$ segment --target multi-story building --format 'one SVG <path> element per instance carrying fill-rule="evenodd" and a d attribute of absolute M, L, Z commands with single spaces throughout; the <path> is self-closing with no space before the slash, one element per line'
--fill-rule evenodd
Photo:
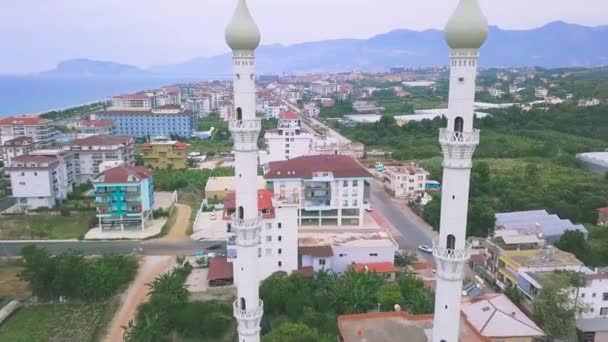
<path fill-rule="evenodd" d="M 172 108 L 162 108 L 151 110 L 115 110 L 99 111 L 94 114 L 95 119 L 110 120 L 114 121 L 116 125 L 116 134 L 121 135 L 125 135 L 139 138 L 151 136 L 164 136 L 168 137 L 174 135 L 190 138 L 195 126 L 196 114 L 188 111 L 183 111 L 177 107 L 170 106 Z"/>
<path fill-rule="evenodd" d="M 154 100 L 152 95 L 147 93 L 137 93 L 133 94 L 127 94 L 119 95 L 112 97 L 112 110 L 141 110 L 146 111 L 151 110 L 154 106 Z"/>
<path fill-rule="evenodd" d="M 276 131 L 269 131 L 265 133 L 265 139 L 268 152 L 267 162 L 283 161 L 310 154 L 312 151 L 314 137 L 311 133 L 303 132 L 301 126 L 301 122 L 295 112 L 282 112 L 279 116 L 278 125 Z"/>
<path fill-rule="evenodd" d="M 119 162 L 124 165 L 131 166 L 135 164 L 134 153 L 134 139 L 130 137 L 126 136 L 95 135 L 86 138 L 74 140 L 63 146 L 63 150 L 70 151 L 74 154 L 75 175 L 75 179 L 78 184 L 82 184 L 91 181 L 101 172 L 100 165 L 105 162 Z"/>
<path fill-rule="evenodd" d="M 262 216 L 261 242 L 258 250 L 259 264 L 258 276 L 260 282 L 277 271 L 289 273 L 298 270 L 298 238 L 297 215 L 297 198 L 286 196 L 282 198 L 275 197 L 273 193 L 266 189 L 258 190 L 258 207 Z M 227 223 L 228 240 L 227 253 L 229 262 L 238 257 L 236 243 L 237 238 L 236 231 L 231 224 Z M 230 193 L 224 200 L 224 208 L 223 217 L 225 221 L 230 220 L 231 215 L 236 212 L 235 193 Z"/>
<path fill-rule="evenodd" d="M 324 96 L 337 92 L 338 88 L 338 84 L 332 83 L 325 81 L 315 81 L 310 84 L 310 91 L 317 94 Z"/>
<path fill-rule="evenodd" d="M 430 174 L 430 173 L 414 163 L 397 166 L 385 166 L 384 171 L 384 187 L 393 197 L 410 199 L 422 196 L 426 190 L 426 183 Z"/>
<path fill-rule="evenodd" d="M 31 137 L 36 148 L 43 149 L 50 148 L 55 142 L 55 138 L 58 133 L 51 125 L 51 121 L 43 118 L 30 116 L 16 117 L 11 116 L 0 120 L 0 143 L 3 144 L 7 141 L 20 137 Z"/>
<path fill-rule="evenodd" d="M 21 136 L 16 138 L 9 140 L 4 141 L 2 148 L 2 155 L 5 166 L 10 166 L 13 158 L 23 155 L 27 155 L 30 151 L 34 150 L 34 146 L 33 137 Z"/>
<path fill-rule="evenodd" d="M 73 156 L 71 152 L 59 150 L 38 150 L 26 155 L 17 156 L 12 159 L 10 166 L 5 169 L 9 175 L 11 183 L 12 195 L 16 200 L 18 206 L 23 210 L 45 207 L 51 208 L 62 202 L 73 189 L 75 181 L 75 176 Z"/>
<path fill-rule="evenodd" d="M 284 194 L 293 194 L 300 198 L 298 212 L 298 224 L 304 226 L 358 226 L 363 224 L 364 210 L 369 207 L 370 185 L 372 176 L 364 167 L 351 157 L 336 155 L 313 155 L 299 157 L 284 161 L 272 162 L 268 164 L 265 177 L 275 196 L 284 196 Z"/>
<path fill-rule="evenodd" d="M 583 225 L 577 224 L 573 224 L 570 220 L 562 219 L 555 214 L 551 215 L 545 210 L 532 210 L 528 211 L 523 211 L 504 213 L 499 213 L 495 214 L 495 231 L 506 230 L 512 230 L 528 234 L 542 234 L 543 238 L 549 242 L 553 243 L 559 240 L 564 233 L 568 231 L 580 231 L 586 238 L 588 235 L 588 231 Z"/>
<path fill-rule="evenodd" d="M 93 181 L 95 199 L 97 210 L 97 219 L 102 230 L 119 230 L 132 229 L 145 230 L 152 218 L 154 203 L 154 194 L 153 173 L 148 169 L 141 166 L 122 166 L 106 170 L 100 174 Z"/>
<path fill-rule="evenodd" d="M 87 135 L 116 135 L 116 126 L 112 120 L 77 120 L 71 127 L 76 130 L 80 132 L 78 136 Z"/>
<path fill-rule="evenodd" d="M 320 110 L 316 103 L 312 102 L 313 103 L 309 103 L 304 106 L 303 113 L 306 117 L 307 116 L 315 118 L 319 116 L 320 112 Z"/>
<path fill-rule="evenodd" d="M 141 152 L 143 156 L 144 165 L 152 169 L 183 169 L 187 168 L 187 143 L 176 141 L 156 141 L 154 142 L 150 142 L 144 143 L 141 147 Z"/>

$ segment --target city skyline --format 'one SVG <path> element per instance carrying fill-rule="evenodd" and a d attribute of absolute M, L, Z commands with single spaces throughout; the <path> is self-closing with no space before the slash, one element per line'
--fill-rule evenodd
<path fill-rule="evenodd" d="M 114 0 L 101 2 L 93 1 L 82 3 L 71 0 L 60 0 L 41 4 L 29 1 L 7 4 L 0 16 L 0 42 L 13 48 L 0 58 L 3 66 L 0 70 L 3 74 L 27 73 L 50 69 L 63 60 L 75 58 L 87 58 L 112 61 L 146 67 L 158 64 L 182 62 L 192 58 L 209 56 L 227 52 L 222 40 L 223 25 L 231 15 L 230 2 L 182 0 L 178 4 L 155 1 L 144 3 L 140 0 L 127 3 Z M 396 29 L 441 29 L 447 17 L 455 7 L 456 0 L 445 1 L 433 0 L 424 2 L 383 0 L 381 6 L 369 6 L 361 0 L 347 1 L 291 1 L 287 4 L 276 0 L 257 0 L 250 4 L 253 15 L 258 15 L 263 38 L 262 44 L 291 44 L 313 41 L 346 38 L 366 38 Z M 530 29 L 557 20 L 589 26 L 604 25 L 608 6 L 600 0 L 587 0 L 584 7 L 572 1 L 553 7 L 548 0 L 537 1 L 533 4 L 520 0 L 511 1 L 506 7 L 494 1 L 485 0 L 480 3 L 491 24 L 507 29 Z M 298 16 L 277 15 L 292 12 Z M 313 22 L 316 29 L 307 28 Z"/>

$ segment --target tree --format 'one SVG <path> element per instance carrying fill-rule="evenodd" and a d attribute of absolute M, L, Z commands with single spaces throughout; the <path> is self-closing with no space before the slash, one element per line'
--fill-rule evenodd
<path fill-rule="evenodd" d="M 383 277 L 377 273 L 364 271 L 360 272 L 355 271 L 351 268 L 341 275 L 333 274 L 329 277 L 327 292 L 330 302 L 337 313 L 361 313 L 366 312 L 377 305 L 377 296 L 378 290 L 384 282 Z"/>
<path fill-rule="evenodd" d="M 471 199 L 468 212 L 467 234 L 468 236 L 487 237 L 494 227 L 495 223 L 495 212 L 490 203 L 490 199 L 486 197 L 480 197 Z"/>
<path fill-rule="evenodd" d="M 171 304 L 182 304 L 187 302 L 190 294 L 184 282 L 185 280 L 179 273 L 177 268 L 172 271 L 173 272 L 165 273 L 157 277 L 150 283 L 146 284 L 151 290 L 147 293 L 153 300 L 156 298 L 167 298 Z"/>
<path fill-rule="evenodd" d="M 592 264 L 592 256 L 590 247 L 583 233 L 579 231 L 569 230 L 565 232 L 555 244 L 556 247 L 563 251 L 569 252 L 574 254 L 577 258 L 587 265 Z"/>
<path fill-rule="evenodd" d="M 379 288 L 378 295 L 378 301 L 380 305 L 380 309 L 383 311 L 390 311 L 394 310 L 395 305 L 403 306 L 405 300 L 398 285 L 392 284 L 386 284 Z"/>
<path fill-rule="evenodd" d="M 169 340 L 165 333 L 166 329 L 165 322 L 161 319 L 159 315 L 150 314 L 146 314 L 143 319 L 138 320 L 138 324 L 134 324 L 133 321 L 129 321 L 128 326 L 123 326 L 124 333 L 123 334 L 123 342 L 164 342 Z"/>
<path fill-rule="evenodd" d="M 292 342 L 308 342 L 312 341 L 319 342 L 330 342 L 334 340 L 328 336 L 322 335 L 315 329 L 301 323 L 285 323 L 273 330 L 262 338 L 262 342 L 283 342 L 287 341 Z"/>
<path fill-rule="evenodd" d="M 581 303 L 573 299 L 569 290 L 573 284 L 580 285 L 580 276 L 578 280 L 568 272 L 555 272 L 543 285 L 541 292 L 533 303 L 533 316 L 535 321 L 543 328 L 547 335 L 553 338 L 568 340 L 576 340 L 576 317 L 585 311 L 585 306 Z"/>
<path fill-rule="evenodd" d="M 399 278 L 398 285 L 404 300 L 405 309 L 412 314 L 422 314 L 433 313 L 434 309 L 434 295 L 431 290 L 425 287 L 423 280 L 413 273 L 406 273 Z"/>
<path fill-rule="evenodd" d="M 294 273 L 288 276 L 282 272 L 277 272 L 263 281 L 260 287 L 260 296 L 265 304 L 266 312 L 276 314 L 286 314 L 292 317 L 296 317 L 300 315 L 308 303 L 307 299 L 313 297 L 313 290 L 312 281 L 299 274 Z"/>

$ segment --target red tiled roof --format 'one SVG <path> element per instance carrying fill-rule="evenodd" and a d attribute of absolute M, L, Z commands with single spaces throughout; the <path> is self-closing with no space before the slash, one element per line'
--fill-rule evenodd
<path fill-rule="evenodd" d="M 129 181 L 129 176 L 135 176 L 140 180 L 152 177 L 152 171 L 145 167 L 141 166 L 122 166 L 110 169 L 109 169 L 101 173 L 103 176 L 103 183 L 124 183 Z"/>
<path fill-rule="evenodd" d="M 284 161 L 269 162 L 269 171 L 265 175 L 265 179 L 296 178 L 311 179 L 314 172 L 324 172 L 322 171 L 332 172 L 334 177 L 339 178 L 356 178 L 361 177 L 370 178 L 373 176 L 363 166 L 350 156 L 338 155 L 313 155 L 309 156 L 302 156 Z"/>
<path fill-rule="evenodd" d="M 279 118 L 281 119 L 292 120 L 298 119 L 298 114 L 294 112 L 290 111 L 284 111 L 279 114 Z"/>
<path fill-rule="evenodd" d="M 312 266 L 307 266 L 309 267 L 300 267 L 296 272 L 307 278 L 314 278 L 314 270 Z"/>
<path fill-rule="evenodd" d="M 96 135 L 74 140 L 66 145 L 71 146 L 107 146 L 123 144 L 128 144 L 133 142 L 133 138 L 128 136 L 121 136 L 99 135 Z"/>
<path fill-rule="evenodd" d="M 259 189 L 258 192 L 258 210 L 262 211 L 263 210 L 268 210 L 273 209 L 272 199 L 273 197 L 273 193 L 266 189 Z M 227 194 L 224 200 L 224 209 L 231 210 L 236 209 L 236 195 L 233 191 L 232 193 Z"/>
<path fill-rule="evenodd" d="M 233 269 L 232 264 L 228 262 L 226 257 L 217 257 L 210 259 L 207 276 L 207 281 L 224 280 L 233 280 Z"/>
<path fill-rule="evenodd" d="M 585 274 L 584 277 L 587 281 L 598 280 L 608 279 L 608 273 L 606 272 L 598 272 L 600 273 L 589 274 Z"/>
<path fill-rule="evenodd" d="M 31 137 L 25 136 L 21 136 L 10 140 L 8 140 L 4 142 L 4 146 L 22 146 L 27 144 L 28 143 L 33 143 L 33 138 Z"/>
<path fill-rule="evenodd" d="M 608 207 L 603 207 L 605 208 L 601 208 L 597 209 L 597 211 L 604 212 L 608 213 Z"/>
<path fill-rule="evenodd" d="M 20 156 L 14 157 L 11 161 L 11 166 L 15 167 L 14 166 L 13 164 L 18 163 L 24 163 L 29 164 L 27 163 L 46 164 L 50 164 L 58 161 L 58 158 L 53 156 L 35 155 L 22 155 Z"/>
<path fill-rule="evenodd" d="M 412 269 L 417 270 L 423 270 L 432 269 L 433 267 L 433 263 L 431 262 L 415 262 L 411 264 Z"/>
<path fill-rule="evenodd" d="M 11 125 L 43 125 L 51 121 L 49 120 L 35 116 L 23 116 L 19 117 L 11 116 L 0 120 L 0 126 Z"/>
<path fill-rule="evenodd" d="M 174 145 L 173 146 L 179 149 L 186 149 L 188 145 L 187 143 L 176 141 Z M 141 145 L 142 150 L 143 149 L 147 149 L 150 148 L 156 144 L 153 143 L 147 142 Z M 162 143 L 158 145 L 161 145 L 163 144 L 166 145 L 168 144 Z"/>
<path fill-rule="evenodd" d="M 377 263 L 356 263 L 352 264 L 352 268 L 357 272 L 360 272 L 366 270 L 370 272 L 381 273 L 392 273 L 397 271 L 396 267 L 392 263 L 388 262 L 381 262 Z"/>
<path fill-rule="evenodd" d="M 316 257 L 328 257 L 333 256 L 333 250 L 331 246 L 312 246 L 308 247 L 299 247 L 298 250 L 300 255 L 308 255 Z"/>

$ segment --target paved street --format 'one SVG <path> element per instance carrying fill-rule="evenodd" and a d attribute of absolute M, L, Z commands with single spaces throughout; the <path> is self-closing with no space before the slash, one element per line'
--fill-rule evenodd
<path fill-rule="evenodd" d="M 59 253 L 70 250 L 77 250 L 87 254 L 118 253 L 130 253 L 138 250 L 142 247 L 144 255 L 192 255 L 197 251 L 204 250 L 215 242 L 208 241 L 200 242 L 187 239 L 189 240 L 169 241 L 158 241 L 154 240 L 146 241 L 86 241 L 52 242 L 36 242 L 35 245 L 46 248 L 50 253 Z M 0 256 L 12 256 L 19 255 L 22 248 L 33 243 L 27 242 L 0 242 Z"/>

